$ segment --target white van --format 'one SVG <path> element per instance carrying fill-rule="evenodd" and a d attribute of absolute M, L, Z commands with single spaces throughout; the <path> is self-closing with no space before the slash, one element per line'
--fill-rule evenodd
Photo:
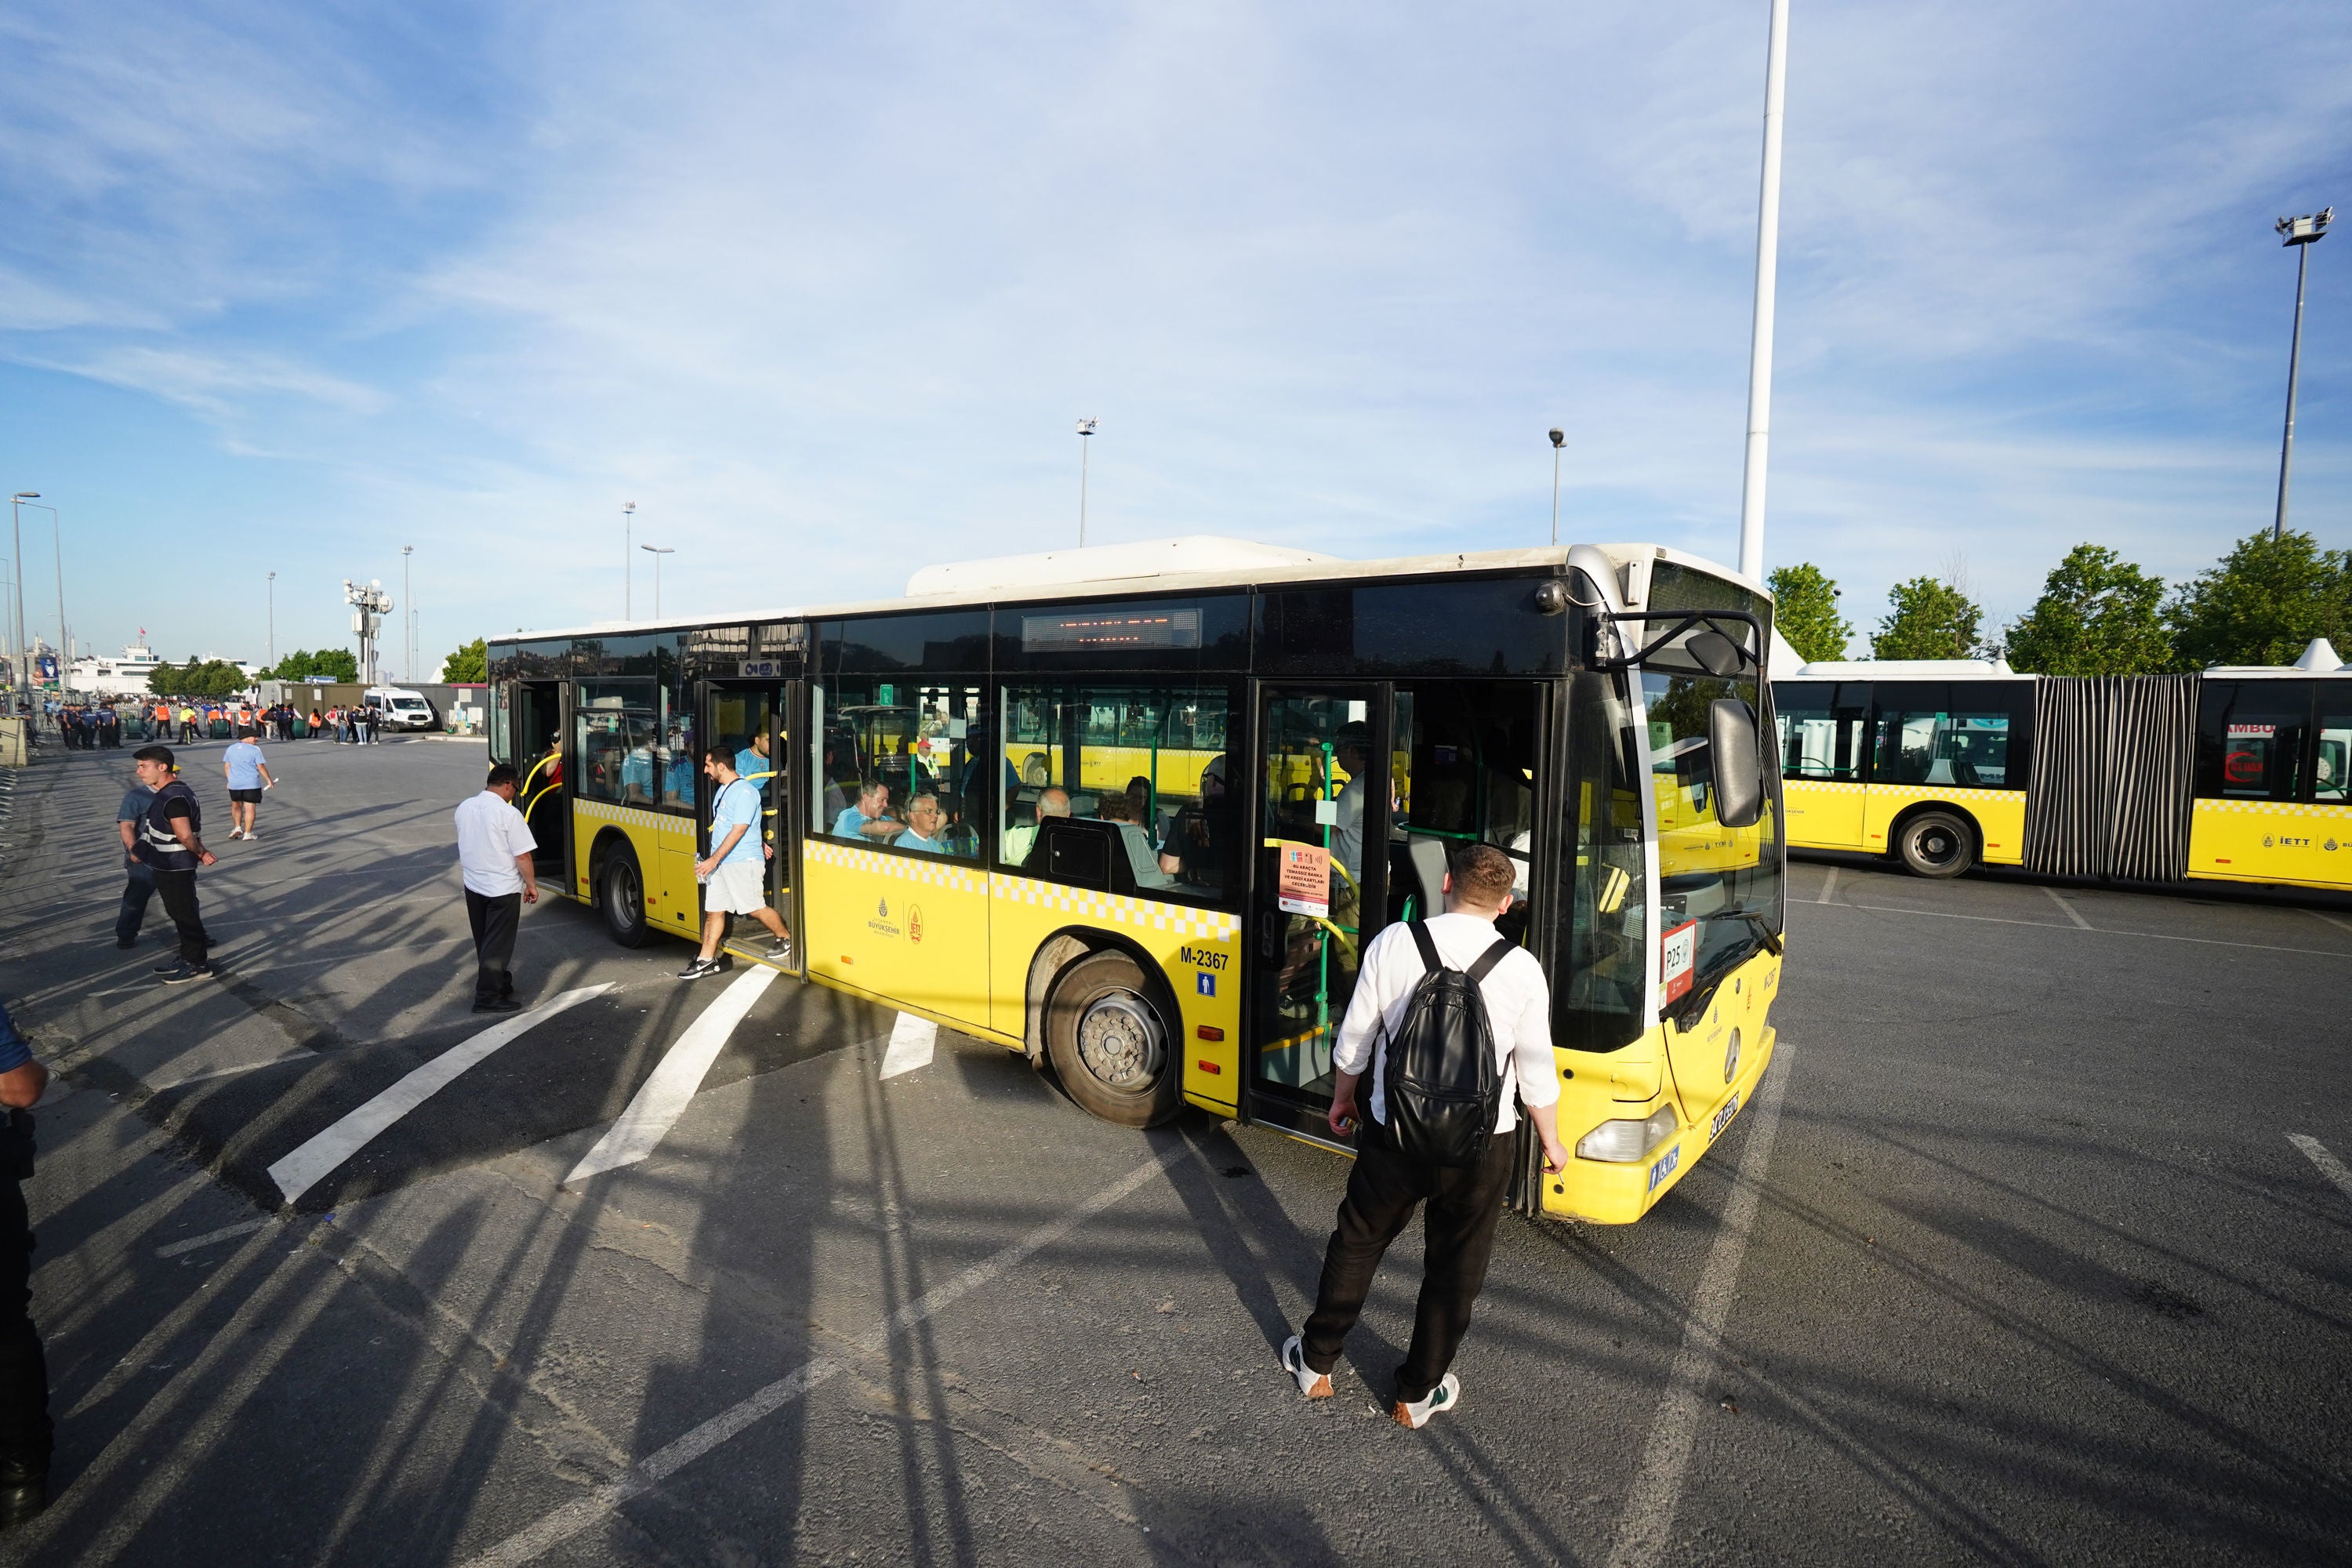
<path fill-rule="evenodd" d="M 375 704 L 383 715 L 383 728 L 388 731 L 423 731 L 438 728 L 439 718 L 433 705 L 419 692 L 404 689 L 377 687 L 367 689 L 362 695 L 362 701 Z"/>

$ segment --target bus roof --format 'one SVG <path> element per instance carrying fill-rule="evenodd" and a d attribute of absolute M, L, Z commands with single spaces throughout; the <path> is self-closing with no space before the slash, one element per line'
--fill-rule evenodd
<path fill-rule="evenodd" d="M 2012 670 L 2005 660 L 1962 659 L 1958 660 L 1863 660 L 1798 663 L 1774 679 L 2040 679 L 2040 675 Z M 2299 679 L 2315 676 L 2352 677 L 2352 668 L 2338 658 L 2327 637 L 2314 638 L 2294 664 L 2268 666 L 2213 666 L 2196 672 L 2203 677 L 2239 679 Z M 1786 646 L 1779 640 L 1776 627 L 1775 656 Z"/>
<path fill-rule="evenodd" d="M 630 635 L 793 619 L 826 619 L 1003 603 L 1237 589 L 1268 584 L 1354 581 L 1390 576 L 1429 576 L 1462 572 L 1535 571 L 1566 566 L 1572 552 L 1598 552 L 1618 574 L 1612 589 L 1622 594 L 1628 563 L 1664 560 L 1704 571 L 1769 599 L 1769 590 L 1727 566 L 1670 547 L 1649 544 L 1567 545 L 1357 561 L 1218 536 L 1195 536 L 945 564 L 917 570 L 903 598 L 783 606 L 730 615 L 612 621 L 491 636 L 494 645 L 559 637 Z"/>

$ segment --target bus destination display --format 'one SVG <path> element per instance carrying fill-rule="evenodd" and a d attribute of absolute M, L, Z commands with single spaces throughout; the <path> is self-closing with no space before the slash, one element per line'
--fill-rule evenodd
<path fill-rule="evenodd" d="M 1023 647 L 1024 652 L 1067 653 L 1113 650 L 1194 649 L 1201 647 L 1202 612 L 1197 608 L 1129 611 L 1023 616 Z"/>

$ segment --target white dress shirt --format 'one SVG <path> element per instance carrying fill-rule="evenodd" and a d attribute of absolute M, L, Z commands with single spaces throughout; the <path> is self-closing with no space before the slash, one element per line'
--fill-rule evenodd
<path fill-rule="evenodd" d="M 455 818 L 458 853 L 464 884 L 469 889 L 488 898 L 520 893 L 524 887 L 514 858 L 520 854 L 537 852 L 538 846 L 520 811 L 495 793 L 486 789 L 456 808 Z"/>
<path fill-rule="evenodd" d="M 1332 1065 L 1340 1071 L 1361 1074 L 1369 1063 L 1373 1072 L 1368 1113 L 1384 1127 L 1387 1121 L 1384 1091 L 1386 1043 L 1403 1021 L 1408 1004 L 1426 969 L 1407 924 L 1399 921 L 1381 931 L 1366 951 L 1355 989 L 1335 1047 Z M 1559 1099 L 1550 1037 L 1549 986 L 1538 962 L 1522 948 L 1513 948 L 1479 984 L 1497 1058 L 1497 1068 L 1507 1086 L 1516 1075 L 1517 1100 L 1531 1107 L 1549 1106 Z M 1465 972 L 1498 940 L 1494 922 L 1473 915 L 1444 912 L 1424 922 L 1443 963 Z M 1502 1094 L 1495 1131 L 1507 1133 L 1517 1124 L 1513 1094 Z"/>

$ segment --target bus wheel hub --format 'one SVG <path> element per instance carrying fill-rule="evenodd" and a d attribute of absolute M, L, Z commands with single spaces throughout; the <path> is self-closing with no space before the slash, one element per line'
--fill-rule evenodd
<path fill-rule="evenodd" d="M 1091 1075 L 1108 1087 L 1123 1090 L 1140 1090 L 1150 1086 L 1159 1077 L 1164 1054 L 1162 1033 L 1157 1016 L 1141 999 L 1123 992 L 1102 996 L 1087 1006 L 1078 1022 L 1076 1036 L 1080 1056 Z"/>

